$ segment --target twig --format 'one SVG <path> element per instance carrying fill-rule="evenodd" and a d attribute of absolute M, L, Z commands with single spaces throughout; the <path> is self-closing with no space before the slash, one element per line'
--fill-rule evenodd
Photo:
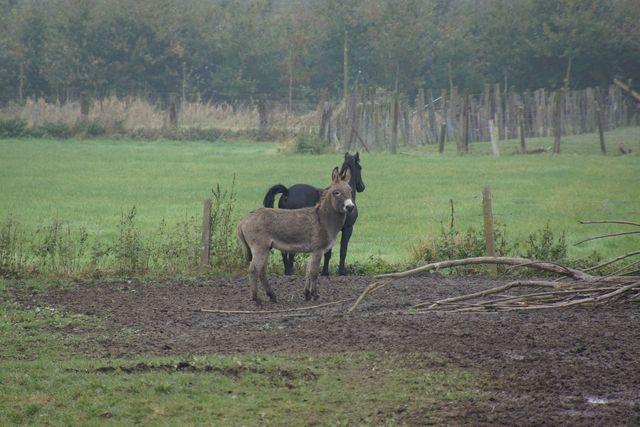
<path fill-rule="evenodd" d="M 289 309 L 271 310 L 256 310 L 252 311 L 248 310 L 227 310 L 205 309 L 200 309 L 196 311 L 202 312 L 224 314 L 271 314 L 301 311 L 316 309 L 333 305 L 341 304 L 346 302 L 350 302 L 354 300 L 354 298 L 350 298 L 332 302 L 326 303 L 321 304 L 313 306 L 301 307 Z"/>
<path fill-rule="evenodd" d="M 634 231 L 629 231 L 617 233 L 608 234 L 599 236 L 591 237 L 580 241 L 574 244 L 574 245 L 578 245 L 582 243 L 594 240 L 611 237 L 621 236 L 623 235 L 640 234 L 640 230 L 632 230 Z"/>
<path fill-rule="evenodd" d="M 595 266 L 584 270 L 586 272 L 596 270 L 616 262 L 627 258 L 632 256 L 639 255 L 640 255 L 640 251 L 634 251 L 636 252 L 631 252 L 621 256 L 612 259 Z"/>
<path fill-rule="evenodd" d="M 629 221 L 613 220 L 606 220 L 586 221 L 582 221 L 582 220 L 578 222 L 581 224 L 620 224 L 631 225 L 640 227 L 640 223 L 633 222 Z"/>
<path fill-rule="evenodd" d="M 431 309 L 434 308 L 438 305 L 447 304 L 453 302 L 461 301 L 469 299 L 472 299 L 497 293 L 511 288 L 517 286 L 526 286 L 549 287 L 555 288 L 557 286 L 555 283 L 547 281 L 515 281 L 501 286 L 478 292 L 462 296 L 452 297 L 434 302 L 427 308 Z M 409 308 L 412 309 L 422 308 L 430 303 L 419 303 Z"/>

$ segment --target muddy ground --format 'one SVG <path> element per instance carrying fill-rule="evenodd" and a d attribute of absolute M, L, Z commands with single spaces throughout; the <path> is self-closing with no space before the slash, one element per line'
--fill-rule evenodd
<path fill-rule="evenodd" d="M 201 278 L 189 281 L 140 282 L 135 280 L 78 283 L 76 287 L 53 288 L 44 293 L 33 293 L 16 287 L 11 294 L 25 306 L 48 305 L 63 307 L 68 311 L 107 318 L 108 328 L 118 331 L 124 327 L 135 331 L 134 339 L 101 338 L 89 348 L 100 355 L 125 356 L 143 353 L 163 354 L 264 352 L 273 353 L 368 351 L 403 353 L 436 353 L 442 357 L 425 357 L 425 365 L 430 369 L 457 368 L 478 372 L 487 383 L 483 389 L 486 399 L 442 405 L 441 411 L 449 422 L 455 424 L 507 424 L 640 425 L 640 304 L 629 304 L 548 311 L 476 314 L 451 314 L 439 313 L 412 315 L 403 310 L 411 304 L 477 291 L 503 282 L 484 278 L 444 278 L 434 275 L 401 279 L 367 299 L 353 315 L 346 315 L 347 304 L 309 311 L 285 314 L 235 315 L 197 312 L 201 308 L 237 310 L 254 310 L 245 278 Z M 355 297 L 373 280 L 365 277 L 332 277 L 322 281 L 320 302 L 306 303 L 303 299 L 303 278 L 273 277 L 272 281 L 279 303 L 264 303 L 262 310 L 291 308 Z M 414 415 L 407 423 L 420 423 Z"/>

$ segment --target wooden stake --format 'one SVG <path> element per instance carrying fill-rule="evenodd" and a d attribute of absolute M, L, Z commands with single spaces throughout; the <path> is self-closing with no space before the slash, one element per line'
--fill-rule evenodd
<path fill-rule="evenodd" d="M 201 263 L 202 267 L 210 267 L 210 244 L 212 228 L 211 218 L 211 214 L 212 202 L 211 198 L 204 199 L 203 214 L 202 239 L 202 244 Z"/>
<path fill-rule="evenodd" d="M 439 141 L 439 153 L 443 155 L 444 149 L 444 147 L 446 138 L 447 126 L 446 121 L 441 124 L 440 136 Z"/>
<path fill-rule="evenodd" d="M 491 190 L 489 186 L 485 186 L 482 190 L 484 222 L 484 228 L 486 243 L 487 256 L 495 257 L 495 237 L 493 224 L 492 201 Z M 490 264 L 489 267 L 492 275 L 497 276 L 497 264 Z"/>

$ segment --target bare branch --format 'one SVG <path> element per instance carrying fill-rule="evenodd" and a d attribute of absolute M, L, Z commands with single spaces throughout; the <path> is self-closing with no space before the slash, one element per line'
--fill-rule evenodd
<path fill-rule="evenodd" d="M 578 245 L 585 242 L 604 238 L 620 236 L 624 235 L 639 234 L 640 234 L 640 231 L 634 230 L 635 231 L 631 231 L 616 233 L 608 234 L 599 236 L 591 237 L 580 241 L 574 244 L 574 245 Z"/>
<path fill-rule="evenodd" d="M 578 222 L 581 224 L 620 224 L 631 225 L 640 227 L 640 223 L 632 222 L 628 221 L 614 220 L 605 220 L 585 221 L 582 220 Z"/>

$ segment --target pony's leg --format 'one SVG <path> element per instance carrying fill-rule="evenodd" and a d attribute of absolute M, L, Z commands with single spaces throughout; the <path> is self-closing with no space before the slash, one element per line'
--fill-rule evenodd
<path fill-rule="evenodd" d="M 305 290 L 305 300 L 315 299 L 319 299 L 318 284 L 318 280 L 320 269 L 320 264 L 323 255 L 323 251 L 318 251 L 311 253 L 308 264 L 307 268 Z"/>
<path fill-rule="evenodd" d="M 267 295 L 273 303 L 277 301 L 277 299 L 275 294 L 272 290 L 268 280 L 267 273 L 268 267 L 268 263 L 269 262 L 264 262 L 262 269 L 261 269 L 259 277 L 262 285 Z M 268 257 L 267 260 L 268 261 Z"/>
<path fill-rule="evenodd" d="M 284 274 L 287 275 L 287 276 L 292 274 L 292 269 L 289 264 L 289 254 L 286 252 L 281 252 L 284 268 Z"/>
<path fill-rule="evenodd" d="M 346 228 L 342 230 L 341 242 L 340 251 L 340 256 L 339 269 L 338 271 L 340 275 L 345 275 L 347 274 L 345 266 L 345 261 L 347 254 L 348 244 L 353 231 L 353 226 Z"/>
<path fill-rule="evenodd" d="M 249 274 L 252 298 L 257 304 L 262 303 L 258 295 L 258 281 L 260 277 L 262 271 L 265 267 L 267 263 L 268 259 L 268 251 L 265 253 L 258 250 L 253 250 L 254 248 L 252 249 L 253 257 L 249 267 Z"/>
<path fill-rule="evenodd" d="M 330 248 L 324 255 L 324 262 L 321 275 L 325 276 L 329 276 L 329 263 L 332 255 L 332 251 Z"/>
<path fill-rule="evenodd" d="M 293 273 L 295 258 L 295 253 L 292 252 L 287 255 L 289 255 L 288 260 L 289 275 L 292 275 Z"/>

